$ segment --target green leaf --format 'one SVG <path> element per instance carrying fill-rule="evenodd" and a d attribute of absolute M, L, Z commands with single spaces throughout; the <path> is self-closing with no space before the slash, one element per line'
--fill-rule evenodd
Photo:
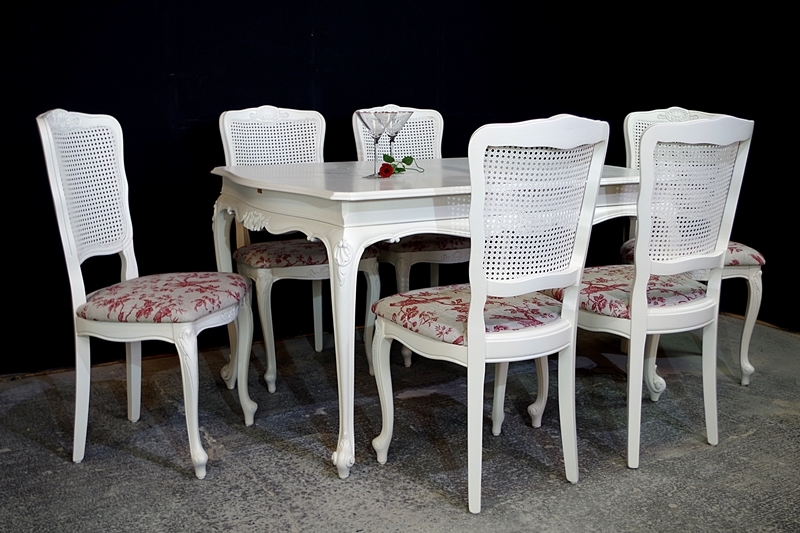
<path fill-rule="evenodd" d="M 395 169 L 395 173 L 401 173 L 406 172 L 406 169 L 402 167 L 396 167 Z"/>
<path fill-rule="evenodd" d="M 408 165 L 412 164 L 414 160 L 414 158 L 410 156 L 407 156 L 401 159 L 403 164 Z"/>
<path fill-rule="evenodd" d="M 383 161 L 389 163 L 394 163 L 395 161 L 395 159 L 391 156 L 387 154 L 384 154 L 383 157 Z"/>

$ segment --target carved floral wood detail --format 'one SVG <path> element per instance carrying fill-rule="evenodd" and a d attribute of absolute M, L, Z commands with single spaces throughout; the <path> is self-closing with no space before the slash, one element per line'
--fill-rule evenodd
<path fill-rule="evenodd" d="M 258 107 L 256 111 L 250 114 L 250 118 L 263 121 L 268 121 L 272 122 L 288 118 L 288 112 L 283 112 L 277 107 L 265 105 Z"/>
<path fill-rule="evenodd" d="M 668 122 L 682 122 L 699 119 L 698 115 L 694 115 L 690 114 L 688 110 L 678 107 L 671 107 L 665 111 L 665 113 L 658 115 L 658 119 L 667 121 Z"/>
<path fill-rule="evenodd" d="M 55 130 L 62 131 L 77 127 L 80 123 L 80 117 L 63 109 L 57 109 L 47 115 L 47 119 L 51 126 Z"/>

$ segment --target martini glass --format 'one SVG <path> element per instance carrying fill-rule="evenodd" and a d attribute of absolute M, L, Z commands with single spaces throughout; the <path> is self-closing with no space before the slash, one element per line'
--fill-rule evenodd
<path fill-rule="evenodd" d="M 377 148 L 380 137 L 383 135 L 386 126 L 382 119 L 384 117 L 377 117 L 378 114 L 374 112 L 362 110 L 358 110 L 356 113 L 361 121 L 368 130 L 374 141 L 374 145 L 373 174 L 363 177 L 370 178 L 380 177 L 377 171 Z"/>
<path fill-rule="evenodd" d="M 397 135 L 413 113 L 413 111 L 397 111 L 386 126 L 385 132 L 389 138 L 389 148 L 390 156 L 393 156 L 393 144 Z"/>

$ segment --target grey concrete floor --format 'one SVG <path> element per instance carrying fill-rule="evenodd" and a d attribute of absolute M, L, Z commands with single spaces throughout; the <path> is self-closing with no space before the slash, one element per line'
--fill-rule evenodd
<path fill-rule="evenodd" d="M 411 368 L 402 367 L 399 351 L 393 354 L 397 424 L 387 465 L 378 465 L 369 441 L 380 432 L 380 407 L 360 344 L 356 364 L 356 463 L 348 480 L 340 480 L 329 460 L 338 434 L 336 376 L 331 337 L 322 353 L 315 353 L 306 337 L 279 342 L 278 391 L 269 395 L 263 380 L 263 347 L 256 344 L 251 367 L 250 392 L 259 406 L 254 427 L 245 428 L 235 391 L 227 390 L 218 375 L 226 355 L 221 351 L 204 352 L 200 358 L 200 431 L 210 458 L 206 480 L 195 479 L 189 458 L 177 356 L 151 358 L 144 365 L 142 418 L 135 424 L 126 420 L 124 365 L 114 364 L 94 367 L 86 459 L 80 464 L 71 463 L 74 373 L 62 372 L 23 377 L 0 377 L 0 531 L 243 531 L 425 532 L 609 531 L 797 531 L 800 527 L 800 388 L 800 336 L 758 324 L 752 341 L 751 360 L 756 369 L 749 387 L 740 386 L 737 356 L 741 319 L 723 316 L 720 325 L 718 376 L 720 444 L 714 448 L 706 443 L 699 364 L 699 333 L 663 336 L 657 364 L 668 388 L 657 404 L 643 398 L 641 468 L 632 471 L 625 464 L 625 359 L 614 336 L 580 333 L 576 397 L 581 481 L 574 485 L 564 480 L 556 396 L 555 361 L 551 360 L 550 402 L 541 428 L 531 428 L 525 409 L 536 393 L 535 365 L 522 362 L 511 366 L 503 434 L 492 436 L 489 423 L 492 371 L 487 372 L 482 514 L 470 515 L 466 503 L 466 371 L 456 366 L 416 357 Z"/>

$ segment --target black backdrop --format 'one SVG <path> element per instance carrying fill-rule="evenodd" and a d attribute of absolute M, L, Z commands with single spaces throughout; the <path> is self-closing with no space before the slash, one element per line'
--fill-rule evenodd
<path fill-rule="evenodd" d="M 123 124 L 125 152 L 140 274 L 215 268 L 211 230 L 212 207 L 221 185 L 208 171 L 225 162 L 216 122 L 221 111 L 267 104 L 320 111 L 327 120 L 326 161 L 355 159 L 350 119 L 354 109 L 390 103 L 439 110 L 445 118 L 443 156 L 465 156 L 470 134 L 483 123 L 527 120 L 566 112 L 610 122 L 611 134 L 607 163 L 624 165 L 623 119 L 628 112 L 675 105 L 756 120 L 756 127 L 733 238 L 757 247 L 767 256 L 761 319 L 782 328 L 800 330 L 796 311 L 790 313 L 782 284 L 789 279 L 790 250 L 781 244 L 796 230 L 789 217 L 795 199 L 772 185 L 791 179 L 768 146 L 777 143 L 777 120 L 770 119 L 781 98 L 775 90 L 781 85 L 747 41 L 757 34 L 757 17 L 689 21 L 667 14 L 645 21 L 607 8 L 580 8 L 573 4 L 504 8 L 502 3 L 465 1 L 369 3 L 303 2 L 201 2 L 147 0 L 127 3 L 90 1 L 53 5 L 27 3 L 6 20 L 2 57 L 8 121 L 5 152 L 10 244 L 5 254 L 11 298 L 0 374 L 73 366 L 69 287 L 34 116 L 53 108 L 113 115 Z M 309 289 L 299 281 L 279 283 L 274 303 L 286 308 L 275 320 L 279 338 L 311 330 Z M 601 224 L 593 236 L 590 263 L 616 261 L 622 222 Z M 87 285 L 94 288 L 116 281 L 118 260 L 91 259 L 87 265 Z M 745 282 L 727 281 L 722 310 L 744 313 Z M 95 361 L 120 359 L 125 352 L 110 343 L 92 341 Z M 225 344 L 224 328 L 201 335 L 200 348 Z M 170 353 L 167 344 L 146 343 L 146 353 Z M 465 279 L 465 269 L 445 272 L 445 279 Z M 394 287 L 391 270 L 384 272 L 385 293 Z"/>

